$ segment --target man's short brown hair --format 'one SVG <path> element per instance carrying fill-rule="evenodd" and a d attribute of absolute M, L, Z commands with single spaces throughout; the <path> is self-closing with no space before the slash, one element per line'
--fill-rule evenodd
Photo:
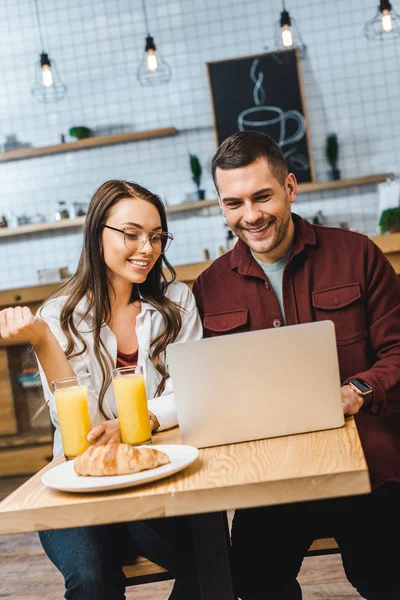
<path fill-rule="evenodd" d="M 216 172 L 217 168 L 227 170 L 245 167 L 261 158 L 266 159 L 273 175 L 283 187 L 288 171 L 286 161 L 278 144 L 270 137 L 262 133 L 251 131 L 242 131 L 233 134 L 223 141 L 217 150 L 212 160 L 212 174 L 215 186 L 218 189 L 216 178 Z"/>

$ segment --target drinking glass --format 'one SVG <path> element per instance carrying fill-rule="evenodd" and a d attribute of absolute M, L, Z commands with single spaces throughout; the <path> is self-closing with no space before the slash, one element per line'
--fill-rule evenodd
<path fill-rule="evenodd" d="M 151 427 L 147 403 L 145 383 L 141 365 L 117 368 L 113 370 L 113 383 L 116 399 L 120 424 L 121 437 L 123 442 L 132 445 L 151 444 Z"/>
<path fill-rule="evenodd" d="M 87 387 L 90 382 L 90 374 L 59 379 L 52 382 L 65 457 L 69 460 L 83 453 L 90 445 L 86 435 L 92 430 L 89 412 L 88 401 Z"/>

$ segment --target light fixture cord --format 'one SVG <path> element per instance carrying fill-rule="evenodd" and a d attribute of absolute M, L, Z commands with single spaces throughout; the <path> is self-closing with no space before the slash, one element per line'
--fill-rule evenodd
<path fill-rule="evenodd" d="M 147 36 L 151 35 L 150 34 L 149 31 L 148 20 L 146 8 L 145 4 L 145 0 L 142 0 L 142 4 L 144 16 L 145 24 L 147 32 Z"/>
<path fill-rule="evenodd" d="M 283 11 L 286 11 L 285 0 L 282 0 L 282 5 Z"/>
<path fill-rule="evenodd" d="M 35 13 L 37 26 L 38 36 L 41 49 L 43 53 L 45 49 L 41 26 L 40 21 L 37 0 L 34 0 Z"/>

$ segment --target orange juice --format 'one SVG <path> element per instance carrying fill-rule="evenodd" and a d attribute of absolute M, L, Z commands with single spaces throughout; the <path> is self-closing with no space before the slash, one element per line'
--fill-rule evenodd
<path fill-rule="evenodd" d="M 88 406 L 87 389 L 82 384 L 55 390 L 55 399 L 61 434 L 65 457 L 71 458 L 75 457 L 84 452 L 90 445 L 87 436 L 91 429 L 91 425 Z"/>
<path fill-rule="evenodd" d="M 145 384 L 143 374 L 133 373 L 120 376 L 114 376 L 113 381 L 114 389 L 117 403 L 122 441 L 132 445 L 147 443 L 151 443 L 151 429 L 148 411 Z"/>

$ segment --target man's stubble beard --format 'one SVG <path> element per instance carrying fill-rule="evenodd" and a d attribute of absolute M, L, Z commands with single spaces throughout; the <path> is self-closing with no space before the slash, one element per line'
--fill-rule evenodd
<path fill-rule="evenodd" d="M 275 217 L 275 221 L 273 227 L 275 227 L 275 232 L 274 236 L 267 249 L 260 249 L 253 246 L 246 238 L 242 239 L 249 247 L 253 252 L 260 254 L 268 254 L 272 252 L 278 248 L 285 239 L 288 233 L 291 220 L 291 211 L 289 210 L 285 218 L 280 221 Z"/>

